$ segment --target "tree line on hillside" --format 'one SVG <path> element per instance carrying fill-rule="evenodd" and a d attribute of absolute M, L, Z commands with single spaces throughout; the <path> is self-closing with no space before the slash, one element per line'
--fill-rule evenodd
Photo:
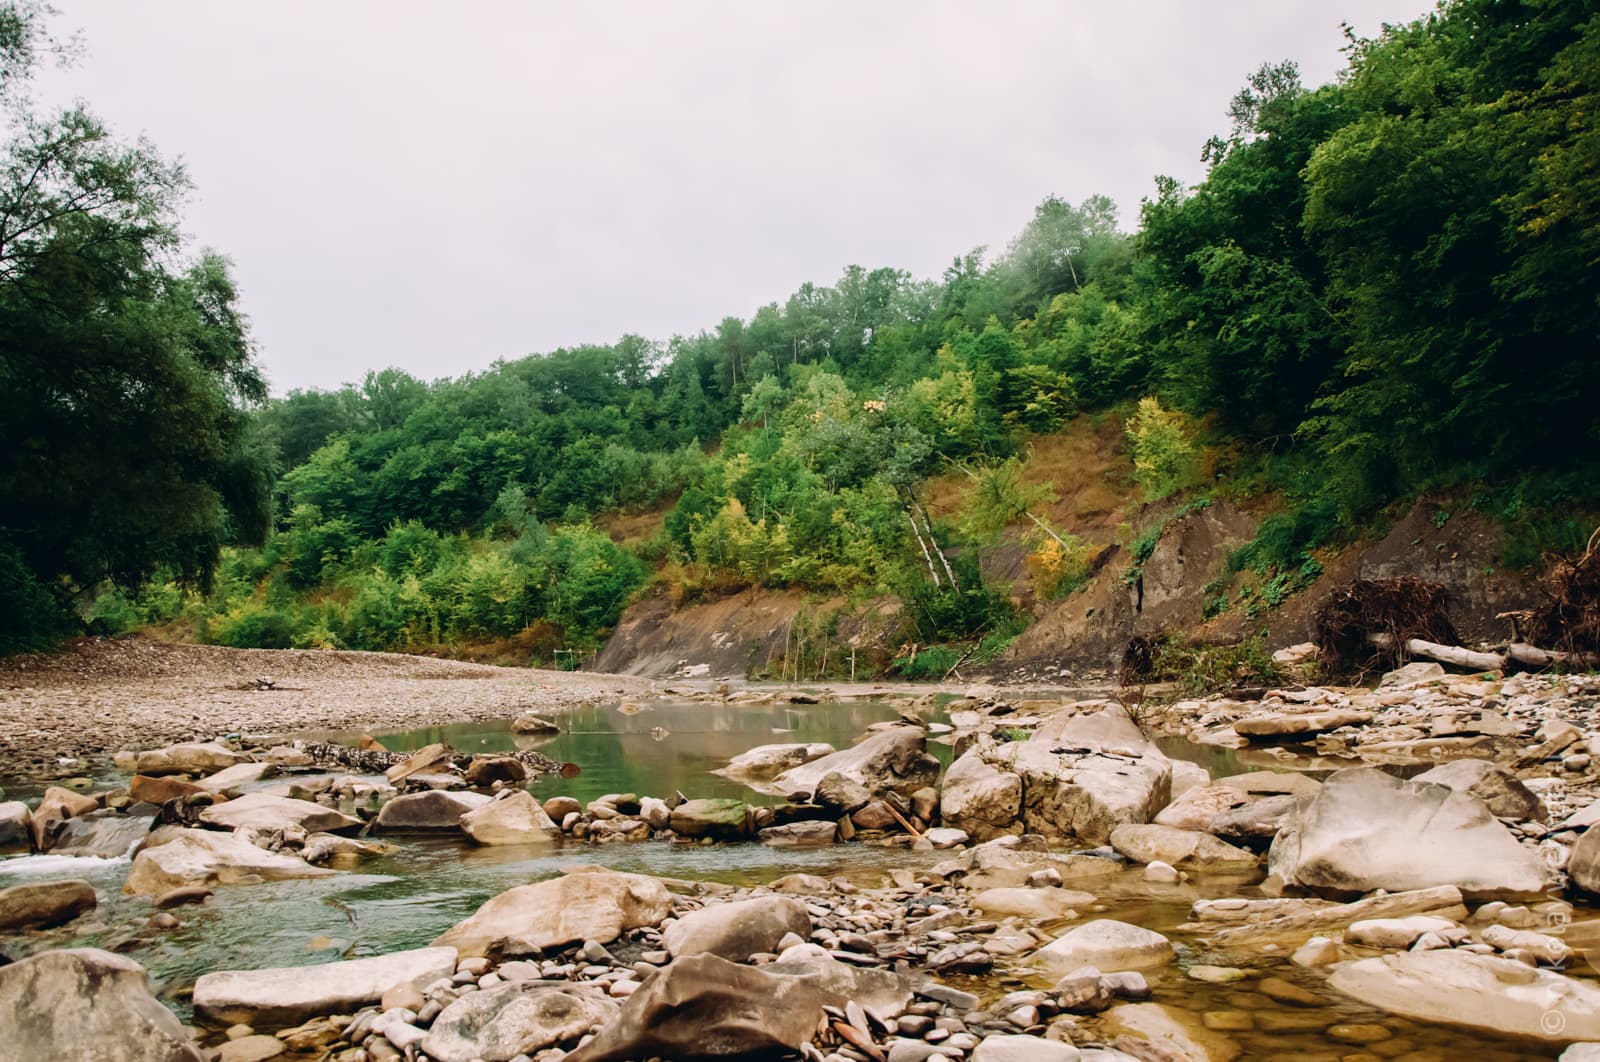
<path fill-rule="evenodd" d="M 82 110 L 40 117 L 25 105 L 26 76 L 51 45 L 37 4 L 0 3 L 0 82 L 12 115 L 0 197 L 0 476 L 7 508 L 0 522 L 0 651 L 42 646 L 74 627 L 114 630 L 183 617 L 202 638 L 233 645 L 422 648 L 504 638 L 534 658 L 593 645 L 652 578 L 682 597 L 762 583 L 842 596 L 894 594 L 904 603 L 908 640 L 1003 639 L 1022 621 L 1001 587 L 986 583 L 976 557 L 1009 524 L 1027 529 L 1035 573 L 1053 594 L 1081 585 L 1094 551 L 1039 516 L 1049 493 L 1020 476 L 1028 440 L 1107 411 L 1126 417 L 1135 486 L 1149 499 L 1226 485 L 1281 494 L 1284 506 L 1241 560 L 1289 587 L 1316 548 L 1421 489 L 1472 483 L 1485 507 L 1559 545 L 1570 515 L 1600 498 L 1599 287 L 1597 84 L 1600 16 L 1583 0 L 1452 0 L 1426 18 L 1348 43 L 1348 67 L 1333 84 L 1307 89 L 1290 63 L 1261 67 L 1230 105 L 1231 129 L 1204 145 L 1207 177 L 1192 189 L 1162 177 L 1129 236 L 1107 198 L 1047 199 L 1004 251 L 964 253 L 937 280 L 852 265 L 838 280 L 664 343 L 638 336 L 499 363 L 486 371 L 430 384 L 389 368 L 336 391 L 299 391 L 267 402 L 225 262 L 210 255 L 179 264 L 173 218 L 183 176 L 143 144 L 119 144 Z M 973 484 L 958 518 L 928 511 L 927 478 L 958 468 Z M 652 514 L 625 534 L 616 514 Z"/>

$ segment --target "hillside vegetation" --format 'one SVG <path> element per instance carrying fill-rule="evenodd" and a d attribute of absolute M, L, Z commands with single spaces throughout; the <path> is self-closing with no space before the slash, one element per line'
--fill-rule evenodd
<path fill-rule="evenodd" d="M 0 534 L 0 650 L 34 646 L 80 624 L 108 633 L 145 625 L 231 646 L 444 650 L 526 662 L 571 663 L 599 644 L 627 604 L 654 584 L 681 602 L 755 586 L 794 588 L 835 601 L 898 600 L 898 627 L 881 662 L 918 676 L 1001 651 L 1039 605 L 1080 588 L 1113 543 L 1136 570 L 1162 526 L 1139 515 L 1150 501 L 1201 507 L 1222 493 L 1271 513 L 1233 562 L 1268 608 L 1317 580 L 1317 554 L 1423 490 L 1451 488 L 1509 528 L 1506 565 L 1533 564 L 1542 550 L 1579 547 L 1600 497 L 1600 122 L 1600 16 L 1582 0 L 1452 0 L 1428 18 L 1348 43 L 1348 67 L 1332 85 L 1304 87 L 1291 63 L 1262 66 L 1227 108 L 1232 126 L 1203 146 L 1208 176 L 1193 188 L 1159 176 L 1130 235 L 1107 198 L 1046 199 L 1003 251 L 968 250 L 937 279 L 851 265 L 838 279 L 665 343 L 639 336 L 501 362 L 485 372 L 429 383 L 388 368 L 342 389 L 264 401 L 222 262 L 205 258 L 183 275 L 146 271 L 135 291 L 61 267 L 91 253 L 79 229 L 120 219 L 91 211 L 34 229 L 26 253 L 0 256 L 0 479 L 7 502 Z M 204 379 L 203 394 L 163 391 L 161 401 L 216 427 L 186 434 L 194 460 L 154 461 L 148 444 L 109 458 L 83 446 L 151 406 L 123 396 L 85 404 L 61 398 L 112 386 L 99 377 L 55 383 L 62 368 L 142 344 L 155 317 L 148 379 Z M 14 127 L 0 195 L 7 223 L 26 207 L 25 169 L 40 126 Z M 39 305 L 37 291 L 88 300 L 98 315 Z M 164 170 L 130 172 L 134 195 L 152 196 Z M 175 498 L 149 479 L 152 465 L 187 485 Z M 95 469 L 62 493 L 59 467 Z"/>

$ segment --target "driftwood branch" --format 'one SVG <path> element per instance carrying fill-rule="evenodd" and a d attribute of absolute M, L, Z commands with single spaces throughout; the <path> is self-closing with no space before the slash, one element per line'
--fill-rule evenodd
<path fill-rule="evenodd" d="M 1426 658 L 1474 671 L 1502 670 L 1513 662 L 1532 667 L 1547 667 L 1562 666 L 1591 667 L 1600 666 L 1600 655 L 1562 652 L 1542 649 L 1522 643 L 1513 643 L 1502 653 L 1483 652 L 1412 638 L 1404 642 L 1401 647 L 1408 656 Z M 1368 635 L 1368 642 L 1378 648 L 1391 650 L 1395 640 L 1385 632 Z"/>

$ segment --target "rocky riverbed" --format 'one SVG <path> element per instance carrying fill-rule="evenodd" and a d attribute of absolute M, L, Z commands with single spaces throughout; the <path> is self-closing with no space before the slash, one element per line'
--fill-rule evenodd
<path fill-rule="evenodd" d="M 0 846 L 84 856 L 136 848 L 116 895 L 63 874 L 0 891 L 9 966 L 0 967 L 0 1058 L 106 1058 L 612 1060 L 761 1056 L 837 1060 L 1311 1059 L 1588 1058 L 1600 1047 L 1600 988 L 1586 958 L 1600 936 L 1590 896 L 1600 890 L 1599 679 L 1582 676 L 1452 676 L 1431 665 L 1400 670 L 1370 690 L 1301 685 L 1251 696 L 1153 705 L 976 690 L 943 706 L 949 723 L 929 722 L 927 695 L 897 695 L 897 715 L 841 749 L 814 740 L 749 748 L 721 770 L 750 789 L 750 801 L 673 792 L 533 797 L 523 759 L 426 747 L 377 774 L 325 770 L 308 742 L 217 738 L 120 754 L 125 783 L 50 787 L 38 801 L 0 806 Z M 568 857 L 559 874 L 514 884 L 400 948 L 330 963 L 262 969 L 245 954 L 180 982 L 151 986 L 139 961 L 225 896 L 314 886 L 386 859 L 422 833 L 471 851 L 547 851 Z M 769 851 L 768 872 L 740 885 L 594 866 L 652 848 Z M 682 691 L 705 702 L 793 697 L 789 691 Z M 838 851 L 831 872 L 810 875 L 784 865 Z M 1274 770 L 1213 771 L 1230 757 Z M 71 987 L 93 981 L 110 987 L 85 1002 Z"/>

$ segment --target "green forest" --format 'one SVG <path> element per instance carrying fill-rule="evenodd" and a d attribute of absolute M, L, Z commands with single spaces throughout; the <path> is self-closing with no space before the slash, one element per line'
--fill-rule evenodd
<path fill-rule="evenodd" d="M 1074 592 L 1113 543 L 1130 570 L 1148 556 L 1160 527 L 1136 522 L 1097 541 L 1040 515 L 1061 486 L 1030 470 L 1050 439 L 1093 430 L 1117 444 L 1126 470 L 1110 485 L 1140 503 L 1199 506 L 1224 492 L 1272 510 L 1235 565 L 1274 604 L 1317 578 L 1316 550 L 1360 536 L 1423 491 L 1452 491 L 1508 527 L 1507 566 L 1580 545 L 1600 500 L 1600 17 L 1594 0 L 1449 0 L 1427 18 L 1347 42 L 1347 67 L 1331 85 L 1305 86 L 1292 63 L 1264 64 L 1219 111 L 1229 126 L 1200 146 L 1207 176 L 1193 188 L 1159 175 L 1137 218 L 1122 219 L 1107 197 L 1045 198 L 1005 248 L 960 250 L 938 278 L 862 266 L 674 338 L 639 336 L 501 361 L 485 371 L 430 383 L 389 367 L 339 389 L 270 397 L 225 258 L 191 252 L 177 235 L 187 177 L 147 142 L 120 140 L 85 108 L 45 112 L 29 96 L 30 74 L 62 49 L 40 4 L 0 2 L 0 98 L 8 118 L 0 194 L 0 653 L 48 649 L 67 636 L 148 628 L 227 646 L 467 652 L 485 644 L 504 662 L 570 664 L 602 642 L 627 604 L 658 588 L 680 602 L 764 585 L 851 601 L 897 598 L 905 643 L 998 651 L 1029 621 L 1028 611 L 981 560 L 1006 537 L 1024 542 L 1035 605 Z M 881 661 L 913 676 L 950 657 L 946 655 Z"/>

